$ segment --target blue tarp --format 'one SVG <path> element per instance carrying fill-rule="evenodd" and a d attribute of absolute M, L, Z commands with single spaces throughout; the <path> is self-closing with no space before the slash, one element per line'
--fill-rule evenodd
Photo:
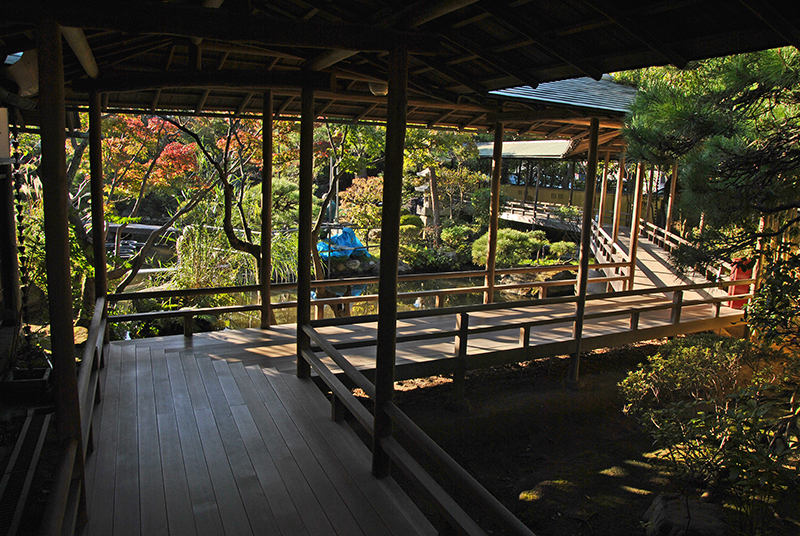
<path fill-rule="evenodd" d="M 341 233 L 330 236 L 327 240 L 317 242 L 317 248 L 321 259 L 326 260 L 330 258 L 342 259 L 343 258 L 369 256 L 368 251 L 356 236 L 352 228 L 344 227 Z"/>

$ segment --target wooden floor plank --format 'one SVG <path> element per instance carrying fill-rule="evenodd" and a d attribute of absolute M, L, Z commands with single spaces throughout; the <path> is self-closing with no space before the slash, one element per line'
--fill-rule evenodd
<path fill-rule="evenodd" d="M 138 438 L 136 368 L 136 346 L 127 346 L 122 349 L 120 380 L 119 418 L 116 459 L 114 497 L 114 512 L 113 535 L 118 536 L 138 536 L 140 532 L 139 491 Z"/>
<path fill-rule="evenodd" d="M 166 359 L 166 354 L 164 349 L 155 349 L 151 348 L 151 357 L 157 414 L 171 413 L 174 411 L 168 370 Z"/>
<path fill-rule="evenodd" d="M 106 365 L 101 373 L 103 383 L 102 414 L 99 428 L 95 428 L 95 449 L 90 458 L 91 462 L 89 466 L 92 472 L 91 494 L 89 498 L 89 521 L 82 532 L 86 535 L 107 535 L 113 532 L 113 506 L 115 479 L 120 383 L 120 370 L 122 347 L 111 345 Z"/>
<path fill-rule="evenodd" d="M 406 520 L 399 516 L 385 520 L 380 517 L 375 509 L 374 494 L 379 491 L 377 480 L 371 473 L 371 458 L 364 456 L 363 450 L 353 451 L 348 449 L 349 445 L 340 440 L 341 433 L 330 418 L 330 412 L 321 411 L 315 400 L 325 398 L 310 378 L 304 381 L 293 375 L 289 375 L 266 369 L 264 374 L 300 429 L 306 441 L 338 489 L 343 490 L 342 497 L 367 535 L 391 534 L 390 523 L 401 524 Z M 393 511 L 395 505 L 385 502 L 376 506 L 384 508 L 387 515 Z M 407 533 L 410 527 L 396 527 Z M 288 387 L 287 383 L 293 384 L 293 388 Z M 336 449 L 345 449 L 338 453 Z"/>
<path fill-rule="evenodd" d="M 167 517 L 168 533 L 178 535 L 199 533 L 195 524 L 189 485 L 185 467 L 176 417 L 171 411 L 157 415 L 159 438 L 159 443 L 164 477 L 164 487 Z M 195 471 L 194 466 L 190 470 Z"/>
<path fill-rule="evenodd" d="M 226 534 L 249 535 L 253 534 L 240 493 L 236 485 L 219 433 L 213 413 L 210 408 L 201 408 L 195 410 L 198 428 L 206 458 L 206 462 L 215 494 L 215 498 Z"/>
<path fill-rule="evenodd" d="M 256 366 L 247 367 L 248 372 L 287 445 L 337 534 L 357 535 L 364 534 L 322 467 L 296 427 L 288 413 L 271 387 L 261 368 Z"/>
<path fill-rule="evenodd" d="M 191 407 L 196 410 L 199 409 L 210 408 L 210 404 L 208 398 L 200 373 L 197 366 L 197 361 L 194 354 L 180 354 L 180 360 L 183 367 L 183 371 L 191 399 Z"/>
<path fill-rule="evenodd" d="M 139 494 L 141 533 L 155 536 L 168 534 L 167 517 L 159 440 L 154 383 L 150 349 L 143 346 L 136 346 L 136 378 L 137 400 L 139 481 Z"/>
<path fill-rule="evenodd" d="M 201 423 L 198 415 L 198 420 L 204 447 L 209 464 L 216 462 L 217 467 L 210 467 L 215 489 L 225 489 L 230 497 L 223 498 L 216 494 L 226 531 L 230 533 L 229 526 L 249 520 L 249 526 L 254 534 L 275 534 L 279 532 L 274 516 L 267 502 L 254 469 L 248 457 L 243 455 L 246 450 L 240 435 L 211 359 L 206 357 L 198 357 L 197 362 L 211 405 L 212 422 L 216 425 L 216 431 L 207 423 Z M 226 513 L 230 512 L 232 516 L 241 506 L 247 514 L 244 519 L 227 518 Z M 237 528 L 233 534 L 243 534 L 243 528 Z M 236 494 L 232 491 L 237 489 L 240 502 L 236 503 Z M 222 366 L 227 367 L 227 363 L 220 362 Z M 210 455 L 208 446 L 214 450 Z M 228 464 L 222 463 L 227 458 Z M 238 399 L 244 401 L 239 394 Z"/>
<path fill-rule="evenodd" d="M 188 386 L 180 358 L 177 354 L 172 358 L 167 359 L 173 403 L 184 465 L 187 469 L 186 474 L 197 533 L 203 536 L 224 536 L 224 530 L 218 509 L 214 492 L 202 447 Z"/>
<path fill-rule="evenodd" d="M 274 481 L 277 489 L 265 490 L 270 504 L 274 504 L 278 517 L 277 521 L 282 526 L 293 521 L 282 518 L 281 514 L 289 511 L 289 504 L 283 501 L 281 488 L 285 488 L 296 512 L 302 512 L 302 516 L 297 516 L 310 535 L 331 535 L 336 534 L 322 508 L 284 440 L 251 379 L 242 364 L 231 365 L 231 371 L 246 402 L 247 407 L 265 447 L 264 453 L 268 454 L 278 474 L 279 479 Z M 269 465 L 266 460 L 263 464 L 255 465 L 269 471 Z M 276 476 L 272 473 L 263 477 L 271 481 Z M 275 492 L 279 495 L 272 500 L 270 492 Z M 277 505 L 284 505 L 288 510 L 280 509 Z"/>

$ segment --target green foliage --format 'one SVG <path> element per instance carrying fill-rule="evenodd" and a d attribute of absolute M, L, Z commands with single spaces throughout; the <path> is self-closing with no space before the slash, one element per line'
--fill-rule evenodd
<path fill-rule="evenodd" d="M 409 264 L 416 272 L 425 273 L 446 272 L 459 270 L 462 266 L 458 256 L 450 252 L 435 248 L 425 246 L 420 248 L 408 248 L 403 251 L 403 260 Z"/>
<path fill-rule="evenodd" d="M 784 244 L 775 254 L 773 262 L 766 265 L 761 274 L 763 279 L 754 296 L 745 308 L 745 319 L 756 331 L 764 342 L 782 345 L 797 352 L 800 347 L 800 251 Z"/>
<path fill-rule="evenodd" d="M 546 242 L 533 233 L 520 231 L 512 229 L 499 229 L 497 240 L 496 267 L 515 267 L 531 263 L 539 254 Z M 472 253 L 472 259 L 474 264 L 482 266 L 486 265 L 488 245 L 488 233 L 486 233 L 473 242 Z"/>
<path fill-rule="evenodd" d="M 408 214 L 404 214 L 406 215 L 401 215 L 400 220 L 400 226 L 413 226 L 419 228 L 425 227 L 421 218 L 421 217 L 414 215 Z"/>
<path fill-rule="evenodd" d="M 491 190 L 488 188 L 482 188 L 473 192 L 471 197 L 472 211 L 472 217 L 473 221 L 481 230 L 485 231 L 489 227 L 491 198 Z M 508 196 L 501 192 L 499 202 L 501 207 L 508 200 Z"/>
<path fill-rule="evenodd" d="M 382 212 L 380 204 L 382 200 L 383 188 L 383 177 L 356 177 L 349 188 L 340 193 L 340 214 L 341 218 L 359 228 L 367 229 L 380 227 L 381 216 Z"/>
<path fill-rule="evenodd" d="M 399 230 L 399 234 L 400 244 L 403 246 L 411 246 L 415 244 L 419 241 L 421 230 L 421 226 L 414 225 L 410 224 L 405 225 L 401 224 Z"/>
<path fill-rule="evenodd" d="M 702 335 L 673 340 L 619 384 L 626 401 L 626 410 L 639 418 L 662 449 L 661 454 L 689 484 L 716 487 L 735 503 L 741 515 L 741 530 L 747 534 L 765 534 L 769 532 L 773 506 L 798 484 L 797 462 L 800 458 L 798 427 L 800 423 L 800 404 L 783 376 L 787 369 L 784 355 L 757 347 L 748 342 L 709 335 Z"/>
<path fill-rule="evenodd" d="M 557 258 L 563 257 L 568 255 L 574 257 L 576 250 L 576 243 L 569 241 L 558 241 L 560 242 L 551 243 L 549 247 L 549 256 Z"/>
<path fill-rule="evenodd" d="M 441 232 L 441 238 L 444 245 L 456 251 L 470 246 L 470 242 L 474 235 L 474 229 L 466 225 L 452 225 L 454 226 L 444 227 Z"/>
<path fill-rule="evenodd" d="M 565 205 L 560 205 L 555 210 L 556 214 L 561 221 L 576 222 L 580 220 L 582 214 L 582 210 L 577 206 Z"/>

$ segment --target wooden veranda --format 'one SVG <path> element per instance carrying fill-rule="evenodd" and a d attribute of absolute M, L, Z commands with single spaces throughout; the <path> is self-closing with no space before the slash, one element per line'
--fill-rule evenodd
<path fill-rule="evenodd" d="M 602 73 L 666 63 L 682 66 L 695 59 L 798 43 L 799 4 L 783 0 L 727 2 L 712 0 L 619 6 L 591 2 L 531 1 L 503 5 L 472 0 L 405 3 L 279 0 L 267 2 L 156 2 L 137 0 L 125 3 L 32 0 L 8 2 L 3 8 L 0 44 L 5 54 L 27 53 L 24 72 L 4 64 L 1 100 L 13 113 L 10 122 L 18 128 L 33 129 L 41 135 L 41 170 L 45 211 L 46 260 L 58 431 L 62 455 L 42 533 L 71 534 L 90 520 L 84 465 L 106 454 L 93 410 L 109 380 L 101 381 L 100 366 L 113 364 L 105 339 L 106 303 L 101 124 L 103 112 L 155 113 L 260 117 L 268 133 L 274 118 L 300 119 L 300 199 L 296 374 L 302 380 L 314 369 L 336 394 L 336 415 L 343 404 L 372 435 L 371 473 L 386 478 L 392 464 L 411 472 L 438 506 L 445 523 L 469 534 L 481 534 L 480 529 L 418 466 L 392 435 L 396 426 L 415 436 L 436 459 L 520 534 L 530 533 L 408 420 L 392 403 L 398 317 L 396 306 L 399 216 L 405 125 L 495 131 L 492 219 L 484 301 L 491 303 L 495 286 L 494 248 L 499 208 L 499 175 L 503 130 L 585 137 L 590 188 L 594 188 L 603 116 L 594 109 L 530 105 L 490 94 L 492 90 L 581 76 L 600 78 Z M 374 382 L 336 356 L 329 356 L 374 400 L 374 415 L 366 412 L 319 362 L 312 344 L 310 255 L 313 166 L 313 122 L 319 117 L 341 122 L 379 122 L 386 125 L 386 135 L 380 283 Z M 89 111 L 92 214 L 97 303 L 86 350 L 77 372 L 72 329 L 68 190 L 65 160 L 66 112 Z M 12 157 L 2 153 L 0 244 L 10 249 L 1 259 L 4 321 L 17 325 L 20 309 L 13 211 Z M 587 309 L 586 293 L 591 218 L 584 218 L 573 322 L 572 381 L 576 380 Z M 263 192 L 268 193 L 271 175 L 270 159 L 265 159 Z M 264 231 L 268 237 L 270 196 L 264 195 Z M 215 415 L 211 398 L 204 409 L 202 396 L 196 414 Z M 592 214 L 592 191 L 587 191 L 584 213 Z M 262 277 L 261 296 L 269 296 L 269 276 Z M 269 300 L 264 300 L 263 327 L 268 327 Z M 271 136 L 265 136 L 264 154 L 272 154 Z M 638 233 L 634 228 L 630 250 L 635 255 Z M 150 392 L 142 393 L 142 407 L 150 405 Z M 100 420 L 111 414 L 100 403 Z M 121 530 L 142 526 L 138 524 L 120 523 Z M 138 489 L 125 492 L 144 500 Z M 269 259 L 268 241 L 264 242 L 264 259 Z"/>

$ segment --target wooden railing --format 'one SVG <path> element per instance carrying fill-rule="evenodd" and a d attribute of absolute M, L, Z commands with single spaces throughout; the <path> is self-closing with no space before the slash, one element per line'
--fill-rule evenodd
<path fill-rule="evenodd" d="M 640 220 L 641 235 L 658 245 L 663 249 L 670 252 L 682 245 L 689 246 L 689 242 L 677 235 L 644 220 Z M 695 269 L 709 280 L 719 280 L 730 277 L 734 270 L 733 264 L 722 261 L 707 267 L 699 267 Z"/>
<path fill-rule="evenodd" d="M 476 480 L 442 449 L 393 403 L 389 402 L 385 410 L 399 429 L 443 471 L 463 490 L 468 492 L 483 506 L 483 510 L 490 512 L 506 527 L 510 534 L 525 536 L 535 536 L 532 532 Z M 388 453 L 395 465 L 405 473 L 438 508 L 438 512 L 446 523 L 460 534 L 485 536 L 485 532 L 430 474 L 423 467 L 393 435 L 380 440 L 381 447 Z M 332 391 L 333 418 L 341 418 L 343 414 L 340 408 L 348 410 L 369 434 L 374 436 L 373 416 L 355 397 L 351 392 L 311 350 L 302 350 L 302 356 L 317 373 Z M 310 324 L 300 327 L 345 373 L 350 380 L 371 398 L 375 398 L 375 386 L 320 334 Z"/>
<path fill-rule="evenodd" d="M 64 447 L 61 453 L 46 509 L 41 522 L 41 535 L 73 535 L 82 508 L 85 516 L 85 480 L 84 469 L 86 458 L 94 449 L 92 424 L 94 408 L 100 399 L 99 369 L 103 366 L 107 347 L 106 312 L 106 299 L 102 297 L 97 299 L 78 373 L 77 384 L 79 407 L 79 416 L 81 435 L 81 444 L 74 440 Z"/>
<path fill-rule="evenodd" d="M 439 316 L 455 316 L 455 329 L 396 336 L 396 344 L 447 338 L 454 340 L 454 353 L 445 359 L 450 365 L 441 367 L 441 373 L 453 373 L 455 397 L 463 396 L 465 388 L 465 371 L 475 363 L 468 363 L 469 337 L 517 328 L 520 335 L 518 351 L 506 350 L 484 353 L 480 356 L 485 366 L 529 359 L 531 329 L 552 324 L 577 321 L 576 313 L 570 312 L 554 316 L 550 313 L 537 314 L 538 307 L 546 305 L 576 303 L 578 297 L 570 296 L 528 302 L 500 303 L 397 313 L 398 320 Z M 376 345 L 376 339 L 331 344 L 317 328 L 378 321 L 376 314 L 354 318 L 341 318 L 317 320 L 300 327 L 315 346 L 302 352 L 302 356 L 332 391 L 333 418 L 342 418 L 344 408 L 373 436 L 373 416 L 317 355 L 320 351 L 329 357 L 349 380 L 371 398 L 375 397 L 375 385 L 342 354 L 342 350 Z M 751 294 L 716 296 L 687 300 L 684 293 L 692 290 L 721 289 L 734 284 L 747 284 L 752 281 L 737 281 L 687 285 L 654 289 L 645 289 L 587 296 L 588 301 L 641 296 L 672 294 L 672 300 L 655 304 L 618 307 L 584 315 L 586 320 L 628 315 L 630 331 L 638 331 L 642 314 L 670 309 L 669 326 L 681 326 L 683 308 L 707 304 L 715 309 L 714 317 L 719 318 L 722 303 L 730 300 L 751 298 Z M 403 433 L 463 490 L 468 490 L 473 499 L 479 501 L 486 511 L 493 512 L 511 534 L 533 534 L 479 483 L 461 467 L 392 402 L 383 409 Z M 437 504 L 444 519 L 461 534 L 485 534 L 464 510 L 401 444 L 395 437 L 380 439 L 380 445 L 400 468 Z M 529 319 L 495 325 L 470 326 L 470 313 L 479 311 L 524 309 Z"/>
<path fill-rule="evenodd" d="M 202 308 L 187 308 L 115 315 L 108 316 L 108 322 L 141 321 L 182 316 L 185 336 L 193 335 L 192 320 L 197 315 L 236 313 L 261 310 L 260 304 L 249 304 Z M 130 300 L 153 299 L 171 299 L 195 296 L 258 292 L 260 286 L 254 285 L 241 286 L 155 291 L 144 291 L 108 295 L 109 303 Z M 443 307 L 447 296 L 462 294 L 482 294 L 488 289 L 485 284 L 472 286 L 398 293 L 398 300 L 413 300 L 417 298 L 435 297 L 435 308 Z M 527 288 L 538 289 L 540 298 L 545 298 L 550 287 L 576 285 L 578 279 L 574 279 L 497 284 L 493 287 L 498 291 Z M 483 270 L 471 271 L 405 275 L 398 278 L 400 282 L 405 282 L 471 278 L 485 278 L 487 272 Z M 311 305 L 317 308 L 317 318 L 322 318 L 324 306 L 347 305 L 378 301 L 377 293 L 357 296 L 348 296 L 313 299 Z M 496 276 L 522 274 L 554 273 L 577 270 L 577 265 L 567 265 L 539 266 L 496 270 Z M 358 277 L 354 278 L 312 281 L 312 288 L 336 287 L 375 284 L 380 280 L 376 277 Z M 589 269 L 604 270 L 621 270 L 629 265 L 623 262 L 591 264 Z M 590 283 L 611 283 L 625 280 L 625 274 L 588 279 Z M 278 292 L 296 290 L 296 283 L 272 284 L 272 289 Z M 272 309 L 293 308 L 298 304 L 295 300 L 271 304 Z"/>

